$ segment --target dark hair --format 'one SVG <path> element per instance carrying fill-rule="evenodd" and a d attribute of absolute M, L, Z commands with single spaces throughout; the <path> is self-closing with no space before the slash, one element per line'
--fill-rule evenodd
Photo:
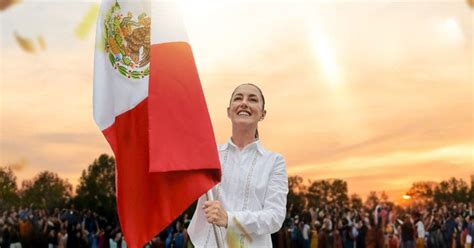
<path fill-rule="evenodd" d="M 261 96 L 262 100 L 262 111 L 265 111 L 265 99 L 263 94 L 261 90 L 257 85 L 250 83 L 245 83 L 238 85 L 234 90 L 231 95 L 231 98 L 229 104 L 231 103 L 233 95 L 234 95 L 236 90 L 241 86 L 245 85 L 249 85 L 255 87 L 259 92 Z M 255 134 L 255 138 L 259 138 L 258 128 L 257 127 Z"/>

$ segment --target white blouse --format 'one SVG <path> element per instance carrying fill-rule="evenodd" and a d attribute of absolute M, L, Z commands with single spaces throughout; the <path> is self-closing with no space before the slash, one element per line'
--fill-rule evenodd
<path fill-rule="evenodd" d="M 214 198 L 221 202 L 228 215 L 228 229 L 232 229 L 236 233 L 244 247 L 272 247 L 270 234 L 278 231 L 281 227 L 285 218 L 288 187 L 288 180 L 284 158 L 280 154 L 268 151 L 262 146 L 258 140 L 248 145 L 241 150 L 229 139 L 227 143 L 218 146 L 219 153 L 222 169 L 222 182 L 213 188 Z M 202 206 L 206 198 L 204 194 L 199 200 L 188 230 L 191 240 L 195 247 L 217 247 L 212 227 L 207 221 Z M 252 238 L 251 244 L 244 237 L 235 223 L 234 217 Z M 225 238 L 227 228 L 220 227 Z"/>

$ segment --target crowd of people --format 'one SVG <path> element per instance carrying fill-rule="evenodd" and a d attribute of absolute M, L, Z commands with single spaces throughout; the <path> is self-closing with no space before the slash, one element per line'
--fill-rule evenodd
<path fill-rule="evenodd" d="M 126 248 L 127 245 L 119 226 L 116 220 L 109 220 L 90 211 L 91 210 L 78 211 L 73 207 L 61 210 L 55 209 L 50 213 L 43 209 L 22 208 L 18 209 L 13 208 L 8 211 L 0 212 L 0 248 L 112 248 Z M 144 246 L 145 248 L 174 247 L 183 247 L 186 242 L 185 237 L 185 229 L 183 223 L 189 223 L 189 218 L 185 214 Z"/>
<path fill-rule="evenodd" d="M 122 242 L 120 230 L 118 226 L 90 211 L 79 212 L 72 206 L 68 209 L 55 209 L 50 213 L 43 209 L 22 208 L 18 209 L 13 208 L 2 213 L 0 219 L 0 248 L 13 248 L 46 247 L 50 248 L 59 247 L 71 247 L 75 248 L 86 247 L 116 247 Z"/>
<path fill-rule="evenodd" d="M 274 247 L 310 248 L 386 248 L 421 248 L 425 247 L 442 248 L 473 248 L 474 226 L 474 217 L 471 203 L 462 203 L 438 206 L 437 204 L 431 204 L 415 206 L 405 209 L 394 209 L 388 205 L 382 203 L 375 206 L 371 209 L 365 208 L 353 208 L 346 205 L 334 203 L 300 210 L 292 206 L 288 210 L 288 214 L 283 228 L 277 233 L 272 236 Z"/>
<path fill-rule="evenodd" d="M 474 248 L 472 239 L 474 235 L 474 216 L 472 204 L 459 203 L 439 206 L 435 204 L 415 206 L 404 209 L 394 209 L 386 204 L 379 204 L 370 209 L 365 207 L 355 208 L 345 204 L 332 203 L 319 206 L 300 209 L 293 206 L 288 207 L 288 212 L 286 220 L 281 230 L 272 235 L 273 247 L 282 248 L 383 248 L 421 248 L 425 247 L 442 248 Z M 88 210 L 78 211 L 72 206 L 67 209 L 56 209 L 50 212 L 43 209 L 22 208 L 5 211 L 0 215 L 0 248 L 26 248 L 33 247 L 62 248 L 80 248 L 84 247 L 99 248 L 126 248 L 127 246 L 116 220 L 108 220 Z M 191 247 L 186 229 L 190 221 L 189 215 L 184 214 L 143 247 L 152 248 L 159 247 L 168 248 L 172 247 L 177 248 Z"/>

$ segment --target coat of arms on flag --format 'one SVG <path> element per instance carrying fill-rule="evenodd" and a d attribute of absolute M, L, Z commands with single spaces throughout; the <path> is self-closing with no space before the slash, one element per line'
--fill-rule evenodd
<path fill-rule="evenodd" d="M 120 4 L 116 1 L 105 16 L 104 25 L 104 38 L 105 50 L 108 54 L 109 59 L 111 64 L 119 73 L 128 78 L 139 79 L 149 75 L 150 49 L 150 35 L 151 17 L 144 12 L 139 14 L 138 17 L 134 17 L 134 13 L 129 11 L 126 16 L 122 13 Z"/>

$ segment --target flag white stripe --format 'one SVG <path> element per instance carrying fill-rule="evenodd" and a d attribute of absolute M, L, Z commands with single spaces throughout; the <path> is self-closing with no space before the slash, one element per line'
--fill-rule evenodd
<path fill-rule="evenodd" d="M 148 76 L 141 79 L 130 79 L 120 74 L 116 68 L 114 68 L 109 60 L 108 53 L 104 53 L 104 48 L 99 46 L 96 47 L 94 62 L 94 87 L 93 100 L 94 118 L 101 131 L 113 125 L 117 116 L 132 109 L 141 102 L 148 96 Z M 186 34 L 184 24 L 181 17 L 177 2 L 151 0 L 139 1 L 124 1 L 118 0 L 121 8 L 120 11 L 124 17 L 130 12 L 135 20 L 140 14 L 144 12 L 151 17 L 151 44 L 156 44 L 170 42 L 188 42 L 188 38 Z M 104 0 L 101 6 L 96 33 L 97 44 L 103 44 L 104 34 L 104 17 L 117 0 Z"/>
<path fill-rule="evenodd" d="M 189 40 L 187 36 L 185 27 L 179 7 L 178 3 L 175 1 L 152 1 L 151 4 L 152 21 L 152 25 L 151 44 L 157 44 L 169 42 L 188 42 Z M 160 28 L 153 28 L 158 27 Z"/>
<path fill-rule="evenodd" d="M 97 124 L 102 131 L 112 125 L 115 121 L 115 117 L 133 108 L 148 96 L 148 76 L 141 79 L 129 79 L 123 76 L 114 68 L 109 60 L 108 53 L 104 53 L 104 48 L 96 45 L 94 63 L 94 92 L 93 96 L 94 118 Z M 126 15 L 129 11 L 134 14 L 135 19 L 141 13 L 145 12 L 149 13 L 149 1 L 119 1 L 121 8 L 120 12 Z M 96 33 L 97 44 L 103 44 L 102 39 L 104 39 L 104 19 L 106 14 L 115 2 L 115 0 L 102 1 L 102 3 Z"/>

